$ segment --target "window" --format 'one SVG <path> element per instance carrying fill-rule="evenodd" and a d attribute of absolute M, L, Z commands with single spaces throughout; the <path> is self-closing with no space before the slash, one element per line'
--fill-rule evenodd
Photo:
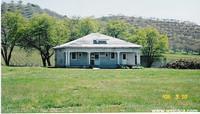
<path fill-rule="evenodd" d="M 127 59 L 126 58 L 126 54 L 123 54 L 123 60 Z"/>
<path fill-rule="evenodd" d="M 107 39 L 99 39 L 101 40 L 97 39 L 99 40 L 93 40 L 93 44 L 107 44 Z"/>
<path fill-rule="evenodd" d="M 105 57 L 106 55 L 106 53 L 105 52 L 101 52 L 100 55 L 100 57 Z"/>
<path fill-rule="evenodd" d="M 115 53 L 111 53 L 111 56 L 110 54 L 111 59 L 115 59 Z"/>
<path fill-rule="evenodd" d="M 97 54 L 95 54 L 95 59 L 99 59 L 99 55 Z"/>
<path fill-rule="evenodd" d="M 101 41 L 99 41 L 98 44 L 107 44 L 107 42 L 103 40 Z"/>
<path fill-rule="evenodd" d="M 80 59 L 82 55 L 82 53 L 81 52 L 77 52 L 77 59 Z"/>
<path fill-rule="evenodd" d="M 73 52 L 72 53 L 72 59 L 77 59 L 77 53 Z"/>
<path fill-rule="evenodd" d="M 98 41 L 97 40 L 93 40 L 93 44 L 98 44 Z"/>

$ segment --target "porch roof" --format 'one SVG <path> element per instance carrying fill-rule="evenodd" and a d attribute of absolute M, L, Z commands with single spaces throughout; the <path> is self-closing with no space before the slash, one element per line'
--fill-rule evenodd
<path fill-rule="evenodd" d="M 105 35 L 98 33 L 92 33 L 90 34 L 85 36 L 70 42 L 54 47 L 54 49 L 63 48 L 77 47 L 80 48 L 102 48 L 100 47 L 105 48 L 139 48 L 142 46 L 140 45 L 139 45 L 132 43 L 116 38 Z M 106 44 L 94 44 L 94 40 L 101 40 L 99 41 L 105 40 L 106 42 Z"/>

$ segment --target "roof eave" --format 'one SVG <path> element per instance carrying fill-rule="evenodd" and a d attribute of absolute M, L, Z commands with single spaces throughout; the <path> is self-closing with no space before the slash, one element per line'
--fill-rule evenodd
<path fill-rule="evenodd" d="M 57 47 L 53 47 L 53 49 L 57 49 L 66 48 L 140 48 L 143 46 L 138 45 L 140 46 L 126 46 L 122 47 L 124 46 L 117 47 L 113 46 L 114 47 L 109 47 L 101 46 L 103 47 L 97 46 L 67 46 Z"/>

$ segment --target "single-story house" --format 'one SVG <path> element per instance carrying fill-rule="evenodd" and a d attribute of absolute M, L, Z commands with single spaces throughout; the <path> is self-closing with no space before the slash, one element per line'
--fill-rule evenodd
<path fill-rule="evenodd" d="M 140 65 L 140 51 L 141 45 L 139 45 L 132 43 L 116 38 L 108 36 L 98 33 L 92 33 L 90 34 L 85 36 L 64 44 L 54 47 L 55 53 L 55 66 L 58 67 L 90 67 L 90 66 L 102 68 L 115 68 L 119 66 L 120 65 L 129 65 L 133 66 L 136 65 Z"/>

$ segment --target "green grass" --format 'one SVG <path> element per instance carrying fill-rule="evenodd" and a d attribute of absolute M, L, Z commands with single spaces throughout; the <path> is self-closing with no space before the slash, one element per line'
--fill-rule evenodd
<path fill-rule="evenodd" d="M 69 69 L 29 67 L 2 67 L 2 112 L 137 112 L 149 112 L 155 109 L 193 109 L 200 110 L 200 70 L 184 70 L 162 69 L 131 69 L 109 69 L 94 70 L 90 69 Z M 176 94 L 183 95 L 188 95 L 188 99 L 176 99 Z M 166 100 L 161 97 L 164 95 L 171 95 L 171 100 Z"/>

